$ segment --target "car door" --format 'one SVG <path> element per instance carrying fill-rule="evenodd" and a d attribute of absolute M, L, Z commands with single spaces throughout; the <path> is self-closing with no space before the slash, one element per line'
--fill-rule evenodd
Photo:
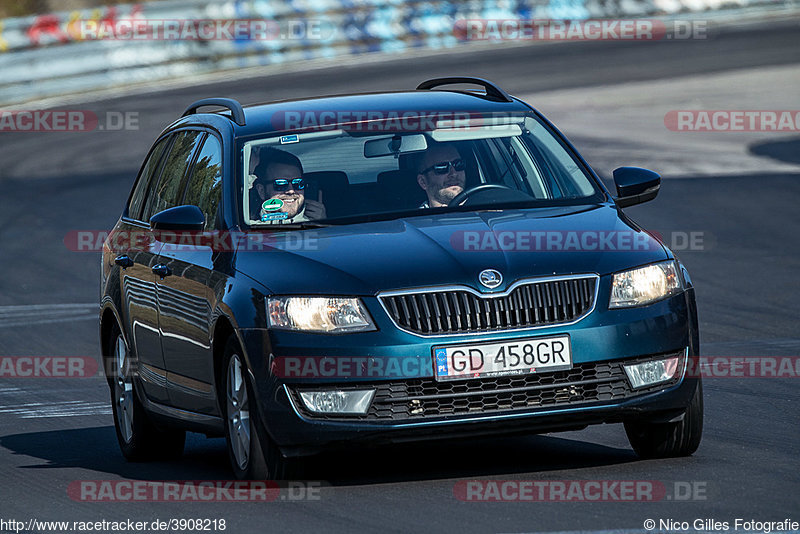
<path fill-rule="evenodd" d="M 159 327 L 161 331 L 163 355 L 168 372 L 169 394 L 172 405 L 190 411 L 208 414 L 217 414 L 210 326 L 215 302 L 214 293 L 208 284 L 213 268 L 213 262 L 220 251 L 212 248 L 212 240 L 187 239 L 184 244 L 164 245 L 158 260 L 171 274 L 158 283 Z M 181 204 L 198 206 L 207 220 L 203 231 L 210 232 L 217 230 L 222 198 L 222 143 L 215 135 L 207 133 L 191 169 Z"/>
<path fill-rule="evenodd" d="M 155 273 L 158 269 L 160 251 L 164 244 L 159 233 L 153 233 L 147 246 L 139 253 L 134 261 L 141 265 L 135 286 L 129 281 L 130 294 L 134 297 L 128 306 L 136 311 L 132 330 L 139 357 L 139 376 L 150 399 L 168 405 L 170 401 L 167 391 L 167 367 L 164 361 L 160 325 L 158 298 L 158 288 L 161 278 Z M 184 188 L 187 171 L 197 147 L 202 137 L 202 132 L 192 131 L 179 131 L 172 135 L 169 147 L 162 158 L 159 175 L 151 181 L 140 217 L 142 227 L 149 228 L 149 221 L 152 216 L 161 211 L 178 205 Z"/>
<path fill-rule="evenodd" d="M 149 238 L 149 225 L 143 215 L 143 210 L 150 191 L 159 181 L 165 158 L 172 140 L 172 136 L 166 136 L 155 144 L 141 170 L 129 202 L 128 208 L 109 241 L 114 250 L 112 256 L 115 264 L 121 267 L 119 272 L 122 295 L 122 316 L 129 334 L 128 341 L 137 360 L 145 395 L 154 402 L 167 403 L 168 397 L 164 377 L 151 372 L 152 369 L 164 370 L 157 314 L 155 276 L 152 271 L 162 244 Z"/>

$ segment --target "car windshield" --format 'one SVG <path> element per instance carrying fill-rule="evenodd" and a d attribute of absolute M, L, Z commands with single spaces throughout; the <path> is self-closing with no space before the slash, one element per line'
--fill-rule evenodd
<path fill-rule="evenodd" d="M 310 222 L 323 221 L 326 225 L 453 211 L 514 208 L 596 203 L 605 200 L 605 194 L 562 142 L 536 116 L 518 116 L 492 120 L 440 121 L 432 129 L 409 132 L 375 132 L 365 128 L 334 129 L 251 139 L 241 145 L 244 176 L 241 200 L 247 224 L 255 227 L 291 223 L 288 228 L 308 226 Z"/>

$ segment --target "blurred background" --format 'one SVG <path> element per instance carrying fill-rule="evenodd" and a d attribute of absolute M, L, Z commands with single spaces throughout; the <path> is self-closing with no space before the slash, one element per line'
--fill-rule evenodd
<path fill-rule="evenodd" d="M 117 87 L 128 88 L 161 80 L 185 79 L 208 73 L 246 69 L 285 66 L 311 61 L 330 61 L 363 56 L 394 56 L 422 51 L 488 47 L 506 47 L 555 41 L 547 38 L 522 38 L 512 33 L 469 32 L 472 22 L 480 24 L 520 21 L 651 20 L 665 26 L 668 34 L 656 39 L 694 39 L 703 31 L 712 37 L 715 25 L 757 19 L 791 18 L 797 14 L 799 0 L 404 0 L 154 0 L 130 4 L 111 0 L 4 0 L 0 5 L 0 105 L 24 103 L 33 99 Z M 259 33 L 255 24 L 230 34 L 220 33 L 224 21 L 261 21 L 263 32 Z M 146 30 L 135 35 L 122 31 L 134 22 Z M 158 29 L 171 22 L 180 34 L 176 37 Z M 693 32 L 691 25 L 696 23 L 701 30 Z"/>

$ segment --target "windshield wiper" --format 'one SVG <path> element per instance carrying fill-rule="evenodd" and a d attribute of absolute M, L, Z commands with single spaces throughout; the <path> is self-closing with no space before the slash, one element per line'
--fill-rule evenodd
<path fill-rule="evenodd" d="M 326 228 L 333 225 L 329 224 L 311 221 L 303 221 L 305 222 L 265 225 L 254 225 L 253 228 L 260 230 L 300 230 Z"/>

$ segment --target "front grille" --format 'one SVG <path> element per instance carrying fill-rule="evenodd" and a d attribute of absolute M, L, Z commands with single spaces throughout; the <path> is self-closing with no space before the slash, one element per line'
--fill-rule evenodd
<path fill-rule="evenodd" d="M 441 382 L 431 378 L 383 382 L 369 385 L 377 390 L 367 414 L 359 416 L 323 415 L 307 411 L 294 387 L 289 390 L 297 407 L 303 415 L 309 418 L 333 420 L 339 419 L 393 422 L 462 415 L 474 415 L 576 406 L 598 402 L 617 401 L 672 386 L 680 380 L 680 375 L 665 383 L 635 390 L 629 384 L 622 365 L 671 356 L 667 354 L 623 360 L 577 364 L 572 369 L 547 373 Z M 683 369 L 684 354 L 679 352 L 680 358 L 679 369 Z M 364 389 L 362 385 L 349 387 Z"/>
<path fill-rule="evenodd" d="M 396 325 L 405 330 L 425 335 L 499 331 L 512 329 L 572 322 L 585 314 L 593 307 L 597 280 L 596 275 L 579 278 L 541 281 L 532 281 L 519 285 L 507 294 L 497 295 L 478 295 L 466 289 L 453 289 L 408 293 L 380 295 L 380 300 Z"/>

